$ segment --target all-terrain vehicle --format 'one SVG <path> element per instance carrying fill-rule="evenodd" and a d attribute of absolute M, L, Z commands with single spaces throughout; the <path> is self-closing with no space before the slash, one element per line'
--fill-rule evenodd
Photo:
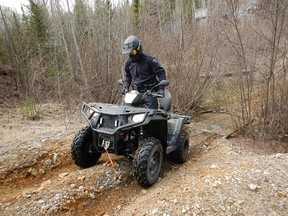
<path fill-rule="evenodd" d="M 81 130 L 75 137 L 72 144 L 72 157 L 76 165 L 84 168 L 94 166 L 104 152 L 112 153 L 118 155 L 123 155 L 132 160 L 133 164 L 132 172 L 134 177 L 141 186 L 146 187 L 150 186 L 158 180 L 160 173 L 164 154 L 168 155 L 175 163 L 183 163 L 187 160 L 187 156 L 189 149 L 189 140 L 187 132 L 183 128 L 184 124 L 189 122 L 190 116 L 168 112 L 171 106 L 171 93 L 165 88 L 165 97 L 160 99 L 161 109 L 148 109 L 143 106 L 143 100 L 148 94 L 157 97 L 161 96 L 152 90 L 160 86 L 166 86 L 170 83 L 165 79 L 142 94 L 137 91 L 133 90 L 125 94 L 124 101 L 121 105 L 101 103 L 87 103 L 83 102 L 81 111 L 86 120 L 88 121 L 89 125 Z M 121 84 L 122 80 L 117 82 Z"/>

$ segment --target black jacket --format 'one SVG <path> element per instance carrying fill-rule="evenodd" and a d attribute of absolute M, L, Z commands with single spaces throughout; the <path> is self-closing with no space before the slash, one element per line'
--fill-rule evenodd
<path fill-rule="evenodd" d="M 133 90 L 134 89 L 141 88 L 148 84 L 153 84 L 158 82 L 162 80 L 166 80 L 165 70 L 164 69 L 156 59 L 152 56 L 146 53 L 142 52 L 143 53 L 139 53 L 139 57 L 136 62 L 133 61 L 131 57 L 129 57 L 125 63 L 125 74 L 124 83 L 127 89 L 132 85 Z"/>

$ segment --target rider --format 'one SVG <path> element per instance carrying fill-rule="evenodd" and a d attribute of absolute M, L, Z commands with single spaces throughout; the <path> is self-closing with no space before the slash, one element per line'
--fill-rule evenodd
<path fill-rule="evenodd" d="M 122 49 L 122 54 L 129 54 L 129 56 L 125 63 L 124 90 L 126 94 L 131 84 L 132 89 L 137 90 L 141 93 L 143 93 L 162 80 L 166 80 L 166 76 L 164 68 L 160 64 L 156 59 L 156 58 L 144 52 L 143 53 L 143 48 L 141 43 L 139 39 L 134 35 L 130 35 L 124 42 Z M 149 108 L 154 109 L 158 109 L 159 107 L 157 98 L 150 95 L 144 99 L 145 105 Z M 156 91 L 158 90 L 158 94 L 162 95 L 164 98 L 164 87 L 159 87 Z"/>

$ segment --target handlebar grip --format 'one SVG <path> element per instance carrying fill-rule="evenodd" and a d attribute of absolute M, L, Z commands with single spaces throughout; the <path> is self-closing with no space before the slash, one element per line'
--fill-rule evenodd
<path fill-rule="evenodd" d="M 150 94 L 155 97 L 164 98 L 164 96 L 160 94 L 154 93 Z"/>

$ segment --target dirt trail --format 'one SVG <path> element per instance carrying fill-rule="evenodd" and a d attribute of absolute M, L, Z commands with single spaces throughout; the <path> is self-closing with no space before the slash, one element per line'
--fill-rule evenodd
<path fill-rule="evenodd" d="M 159 181 L 150 188 L 141 188 L 131 177 L 131 163 L 126 158 L 114 156 L 112 158 L 116 163 L 115 167 L 110 166 L 107 155 L 103 154 L 96 166 L 86 169 L 81 169 L 72 163 L 70 152 L 70 146 L 75 133 L 86 124 L 78 112 L 62 112 L 67 108 L 54 104 L 46 104 L 43 108 L 44 119 L 37 121 L 28 121 L 23 119 L 20 109 L 15 108 L 7 110 L 1 107 L 0 150 L 0 209 L 1 215 L 121 215 L 284 215 L 288 215 L 288 155 L 284 145 L 264 142 L 255 142 L 251 140 L 239 138 L 225 139 L 224 137 L 235 129 L 233 123 L 228 115 L 219 113 L 212 113 L 201 115 L 198 119 L 194 117 L 190 125 L 190 150 L 188 162 L 182 165 L 176 165 L 166 159 Z"/>

